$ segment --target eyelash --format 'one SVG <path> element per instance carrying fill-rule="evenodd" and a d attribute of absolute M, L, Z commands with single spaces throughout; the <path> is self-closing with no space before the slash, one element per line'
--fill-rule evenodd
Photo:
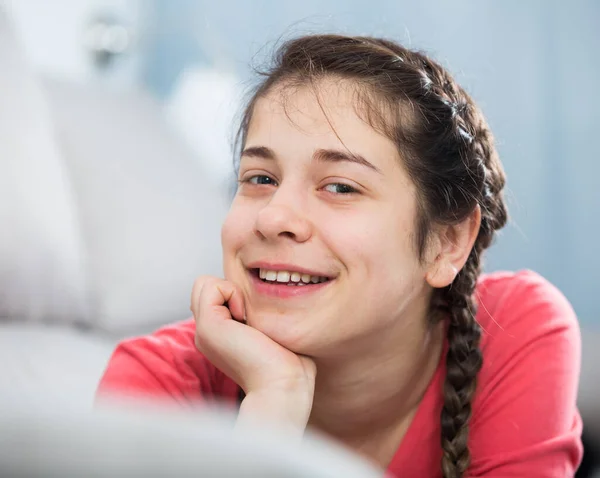
<path fill-rule="evenodd" d="M 258 186 L 263 185 L 271 185 L 276 184 L 275 180 L 269 176 L 260 174 L 252 176 L 246 179 L 239 180 L 238 182 L 242 184 L 246 183 Z M 360 193 L 357 189 L 345 183 L 330 183 L 323 187 L 325 188 L 331 186 L 340 186 L 344 189 L 346 189 L 346 192 L 342 192 L 332 193 L 338 195 L 348 195 Z M 259 183 L 252 181 L 258 178 L 266 178 L 273 182 L 269 183 Z"/>

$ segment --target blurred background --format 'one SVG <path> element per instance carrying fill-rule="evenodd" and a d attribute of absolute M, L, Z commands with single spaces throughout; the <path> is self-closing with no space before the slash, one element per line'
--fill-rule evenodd
<path fill-rule="evenodd" d="M 388 36 L 414 48 L 425 50 L 448 67 L 481 105 L 495 133 L 507 175 L 511 222 L 488 255 L 486 270 L 531 268 L 557 285 L 570 300 L 580 320 L 584 342 L 580 401 L 588 429 L 600 436 L 600 302 L 596 296 L 600 283 L 600 191 L 600 147 L 597 138 L 600 121 L 600 2 L 593 0 L 414 1 L 404 0 L 305 0 L 301 3 L 270 0 L 0 0 L 0 322 L 0 391 L 5 386 L 26 388 L 46 382 L 51 393 L 78 395 L 86 405 L 115 341 L 188 316 L 188 296 L 195 275 L 220 272 L 219 226 L 230 198 L 232 175 L 231 143 L 240 101 L 254 79 L 252 67 L 263 65 L 279 39 L 319 31 Z"/>

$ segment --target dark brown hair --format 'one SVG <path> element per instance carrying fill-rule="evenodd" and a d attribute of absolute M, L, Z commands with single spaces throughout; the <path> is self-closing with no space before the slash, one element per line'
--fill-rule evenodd
<path fill-rule="evenodd" d="M 275 86 L 290 85 L 317 85 L 318 80 L 325 78 L 348 80 L 356 87 L 357 113 L 396 144 L 409 174 L 417 187 L 419 211 L 416 225 L 415 247 L 422 260 L 431 227 L 436 224 L 457 224 L 464 220 L 479 206 L 482 213 L 481 226 L 473 248 L 466 263 L 451 285 L 434 291 L 431 306 L 431 321 L 447 320 L 448 351 L 446 358 L 446 377 L 443 390 L 444 402 L 441 418 L 442 471 L 445 478 L 457 478 L 463 476 L 469 466 L 468 429 L 477 375 L 483 362 L 479 345 L 481 330 L 475 319 L 476 305 L 473 295 L 481 268 L 481 254 L 491 243 L 495 232 L 506 224 L 507 213 L 502 193 L 505 178 L 489 128 L 479 108 L 443 67 L 422 53 L 407 49 L 392 41 L 377 38 L 334 35 L 310 35 L 288 41 L 280 47 L 270 68 L 262 73 L 264 77 L 251 98 L 243 116 L 238 134 L 238 148 L 243 147 L 256 101 Z"/>

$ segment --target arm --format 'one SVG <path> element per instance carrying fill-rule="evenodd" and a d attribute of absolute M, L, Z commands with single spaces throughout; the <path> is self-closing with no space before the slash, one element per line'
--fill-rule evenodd
<path fill-rule="evenodd" d="M 581 459 L 582 451 L 580 438 L 582 427 L 576 404 L 580 365 L 580 335 L 576 317 L 570 305 L 558 290 L 534 273 L 520 273 L 518 283 L 506 297 L 485 330 L 482 345 L 484 353 L 484 365 L 480 377 L 480 391 L 476 397 L 470 442 L 473 458 L 469 476 L 478 477 L 564 477 L 573 476 Z"/>

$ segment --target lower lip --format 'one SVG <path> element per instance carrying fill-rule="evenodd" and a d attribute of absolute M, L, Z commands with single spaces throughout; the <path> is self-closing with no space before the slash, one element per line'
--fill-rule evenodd
<path fill-rule="evenodd" d="M 311 283 L 301 286 L 290 286 L 285 283 L 269 282 L 262 281 L 254 272 L 249 272 L 253 286 L 258 293 L 264 295 L 279 298 L 292 298 L 306 295 L 317 292 L 328 286 L 333 281 L 331 280 L 315 284 Z"/>

